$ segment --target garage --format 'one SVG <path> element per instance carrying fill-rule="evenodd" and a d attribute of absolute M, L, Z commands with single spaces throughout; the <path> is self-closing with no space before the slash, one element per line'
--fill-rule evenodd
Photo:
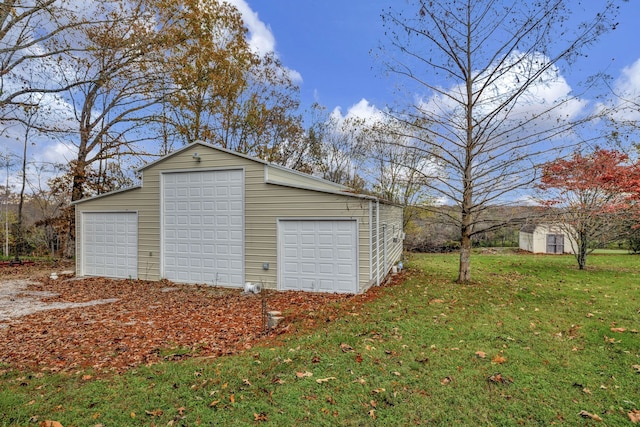
<path fill-rule="evenodd" d="M 76 212 L 76 269 L 79 275 L 98 275 L 108 277 L 136 277 L 143 280 L 167 280 L 178 283 L 229 287 L 244 289 L 246 283 L 259 283 L 265 289 L 358 294 L 383 283 L 393 266 L 402 256 L 402 207 L 367 194 L 361 194 L 345 186 L 259 159 L 196 140 L 138 169 L 139 184 L 73 202 Z M 119 239 L 125 246 L 108 243 Z M 130 224 L 117 233 L 115 227 Z"/>
<path fill-rule="evenodd" d="M 350 220 L 279 220 L 279 253 L 280 261 L 279 281 L 282 290 L 302 290 L 316 292 L 356 293 L 358 289 L 357 246 L 357 222 Z"/>
<path fill-rule="evenodd" d="M 138 237 L 137 212 L 85 212 L 82 216 L 82 224 L 83 236 L 82 240 L 84 253 L 82 269 L 85 276 L 103 276 L 119 278 L 138 278 L 137 247 Z"/>
<path fill-rule="evenodd" d="M 223 286 L 242 287 L 244 283 L 243 182 L 243 170 L 211 170 L 207 171 L 163 173 L 163 257 L 164 277 L 175 282 L 186 283 L 204 283 Z"/>

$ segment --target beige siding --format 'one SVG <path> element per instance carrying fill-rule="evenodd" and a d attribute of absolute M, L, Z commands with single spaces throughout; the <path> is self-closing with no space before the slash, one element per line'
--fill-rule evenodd
<path fill-rule="evenodd" d="M 368 200 L 339 195 L 329 194 L 267 184 L 257 184 L 253 186 L 247 185 L 245 206 L 246 242 L 246 281 L 263 281 L 267 287 L 276 287 L 277 273 L 277 219 L 310 219 L 329 218 L 336 219 L 345 218 L 358 220 L 358 231 L 359 287 L 363 290 L 367 285 L 369 276 L 368 217 Z M 264 262 L 270 263 L 270 270 L 264 271 L 262 267 Z"/>
<path fill-rule="evenodd" d="M 147 277 L 150 265 L 159 265 L 159 251 L 156 244 L 148 241 L 149 229 L 156 229 L 154 219 L 149 217 L 149 213 L 158 210 L 158 200 L 145 193 L 143 188 L 135 188 L 130 190 L 103 197 L 99 197 L 76 205 L 76 233 L 78 245 L 82 245 L 82 212 L 123 212 L 132 211 L 138 213 L 138 268 L 139 278 L 157 280 L 158 274 Z M 82 263 L 82 252 L 79 246 L 76 255 L 76 270 L 78 274 L 83 274 L 81 269 Z"/>
<path fill-rule="evenodd" d="M 381 232 L 384 233 L 383 239 L 384 243 L 383 247 L 384 251 L 383 257 L 384 261 L 383 266 L 383 275 L 385 276 L 391 269 L 394 264 L 401 260 L 403 249 L 403 210 L 401 207 L 387 204 L 380 204 L 380 220 L 382 227 Z"/>

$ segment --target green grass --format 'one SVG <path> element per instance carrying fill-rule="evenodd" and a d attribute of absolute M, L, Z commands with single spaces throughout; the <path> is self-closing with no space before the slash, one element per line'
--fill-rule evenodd
<path fill-rule="evenodd" d="M 413 255 L 404 284 L 384 289 L 384 297 L 360 308 L 348 306 L 336 320 L 324 322 L 322 329 L 295 336 L 283 336 L 273 347 L 255 348 L 239 356 L 168 363 L 138 368 L 120 376 L 81 372 L 54 374 L 19 372 L 0 366 L 0 426 L 35 425 L 44 420 L 56 420 L 67 426 L 266 425 L 280 426 L 297 425 L 497 425 L 593 425 L 597 422 L 577 415 L 583 410 L 601 417 L 606 426 L 631 425 L 626 413 L 640 408 L 640 375 L 634 365 L 640 365 L 640 291 L 640 257 L 628 255 L 591 255 L 586 272 L 577 270 L 573 256 L 516 255 L 506 251 L 491 255 L 473 255 L 474 284 L 462 286 L 453 283 L 457 265 L 456 255 Z"/>

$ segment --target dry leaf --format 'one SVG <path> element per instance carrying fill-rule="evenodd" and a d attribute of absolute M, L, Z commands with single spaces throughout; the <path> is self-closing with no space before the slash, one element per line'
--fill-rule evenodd
<path fill-rule="evenodd" d="M 639 423 L 640 421 L 640 410 L 634 409 L 632 411 L 628 413 L 628 416 L 631 422 L 634 423 Z"/>
<path fill-rule="evenodd" d="M 578 415 L 579 415 L 584 418 L 588 418 L 593 420 L 596 421 L 602 421 L 602 418 L 596 414 L 593 414 L 588 412 L 584 410 L 581 410 Z"/>
<path fill-rule="evenodd" d="M 159 416 L 163 415 L 163 411 L 159 409 L 155 409 L 157 410 L 150 411 L 146 410 L 145 412 L 147 415 L 154 416 Z"/>
<path fill-rule="evenodd" d="M 356 363 L 362 363 L 363 359 L 363 357 L 359 353 L 355 356 L 354 360 L 355 358 Z"/>
<path fill-rule="evenodd" d="M 310 377 L 314 375 L 311 372 L 307 371 L 303 372 L 296 372 L 296 376 L 299 378 Z"/>
<path fill-rule="evenodd" d="M 219 401 L 221 400 L 216 400 L 212 401 L 209 405 L 209 407 L 214 407 L 221 402 Z"/>
<path fill-rule="evenodd" d="M 622 333 L 626 331 L 626 328 L 611 328 L 609 329 L 613 332 Z"/>
<path fill-rule="evenodd" d="M 268 420 L 266 415 L 263 411 L 262 413 L 254 413 L 254 421 L 266 421 Z"/>
<path fill-rule="evenodd" d="M 369 415 L 371 418 L 376 419 L 375 410 L 376 409 L 373 409 L 369 411 Z"/>
<path fill-rule="evenodd" d="M 452 378 L 448 376 L 447 376 L 440 381 L 441 385 L 445 385 L 449 384 L 452 380 Z"/>
<path fill-rule="evenodd" d="M 231 394 L 229 398 L 231 403 L 233 403 L 231 404 L 235 403 L 235 395 L 233 394 Z"/>
<path fill-rule="evenodd" d="M 56 421 L 47 420 L 43 421 L 38 425 L 41 427 L 63 427 L 63 426 L 60 422 Z"/>
<path fill-rule="evenodd" d="M 632 368 L 637 372 L 635 373 L 640 373 L 640 365 L 632 365 Z"/>
<path fill-rule="evenodd" d="M 335 377 L 329 377 L 325 378 L 317 379 L 316 382 L 320 384 L 321 383 L 327 382 L 331 380 L 335 380 L 337 378 Z"/>
<path fill-rule="evenodd" d="M 343 352 L 347 352 L 354 351 L 353 347 L 345 343 L 342 343 L 341 342 L 340 347 Z"/>
<path fill-rule="evenodd" d="M 486 353 L 482 351 L 477 351 L 475 354 L 477 357 L 482 359 L 486 358 Z"/>
<path fill-rule="evenodd" d="M 488 377 L 488 381 L 495 383 L 504 384 L 509 384 L 513 382 L 514 381 L 510 378 L 505 378 L 501 373 L 497 373 Z"/>
<path fill-rule="evenodd" d="M 373 390 L 372 391 L 373 394 L 377 394 L 387 391 L 383 388 L 378 388 Z"/>
<path fill-rule="evenodd" d="M 506 362 L 507 360 L 506 358 L 500 355 L 497 355 L 492 358 L 492 362 L 498 364 L 502 364 Z"/>

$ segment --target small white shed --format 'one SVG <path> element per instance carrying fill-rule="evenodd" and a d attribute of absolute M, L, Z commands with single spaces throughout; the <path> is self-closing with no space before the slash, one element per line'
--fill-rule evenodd
<path fill-rule="evenodd" d="M 355 193 L 346 187 L 244 155 L 207 144 L 195 142 L 139 169 L 142 175 L 141 185 L 75 202 L 76 218 L 76 268 L 78 276 L 99 276 L 156 280 L 165 278 L 180 283 L 206 284 L 242 288 L 246 282 L 260 283 L 267 288 L 324 292 L 359 293 L 381 282 L 402 255 L 402 208 L 371 196 Z"/>
<path fill-rule="evenodd" d="M 522 227 L 519 233 L 519 249 L 534 253 L 559 254 L 574 253 L 575 244 L 570 234 L 566 231 L 566 227 L 555 224 L 542 223 L 540 224 L 528 224 Z"/>

